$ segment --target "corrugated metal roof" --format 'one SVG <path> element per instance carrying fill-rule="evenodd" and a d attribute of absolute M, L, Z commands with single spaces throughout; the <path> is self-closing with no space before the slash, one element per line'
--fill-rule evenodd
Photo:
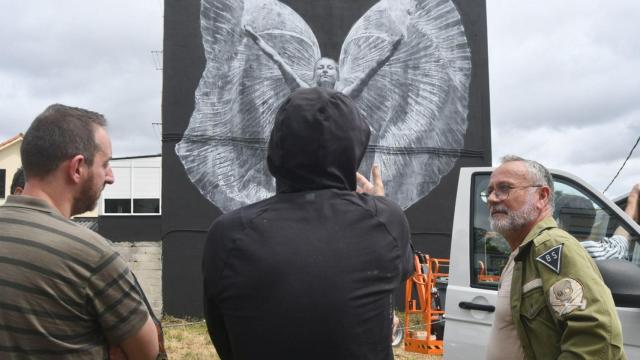
<path fill-rule="evenodd" d="M 73 218 L 72 220 L 76 223 L 91 230 L 95 232 L 98 232 L 98 218 L 96 217 L 83 217 L 81 218 Z"/>
<path fill-rule="evenodd" d="M 136 159 L 147 158 L 160 157 L 163 155 L 161 154 L 155 154 L 151 155 L 144 155 L 134 156 L 118 157 L 114 157 L 110 160 L 121 160 Z"/>

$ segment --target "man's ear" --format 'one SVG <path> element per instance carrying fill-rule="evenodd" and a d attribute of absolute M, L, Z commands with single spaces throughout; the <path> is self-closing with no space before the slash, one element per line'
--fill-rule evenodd
<path fill-rule="evenodd" d="M 540 186 L 539 197 L 539 206 L 542 210 L 546 205 L 550 205 L 552 204 L 549 204 L 550 198 L 550 188 L 546 186 L 542 186 L 541 188 Z"/>
<path fill-rule="evenodd" d="M 68 161 L 67 173 L 69 178 L 71 182 L 76 183 L 80 183 L 86 171 L 86 162 L 84 156 L 80 154 L 78 154 Z"/>

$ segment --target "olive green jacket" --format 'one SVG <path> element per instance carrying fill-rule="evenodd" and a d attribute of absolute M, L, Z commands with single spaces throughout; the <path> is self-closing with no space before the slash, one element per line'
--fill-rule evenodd
<path fill-rule="evenodd" d="M 626 359 L 623 349 L 622 330 L 610 290 L 604 283 L 594 262 L 576 239 L 566 232 L 558 228 L 556 222 L 549 217 L 534 226 L 519 248 L 519 252 L 515 259 L 510 297 L 513 319 L 527 359 Z"/>

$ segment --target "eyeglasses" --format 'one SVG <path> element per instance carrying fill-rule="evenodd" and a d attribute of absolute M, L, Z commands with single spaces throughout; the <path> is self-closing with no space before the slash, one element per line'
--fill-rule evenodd
<path fill-rule="evenodd" d="M 486 203 L 491 194 L 494 194 L 498 200 L 506 200 L 509 196 L 512 190 L 518 189 L 522 189 L 534 187 L 541 187 L 544 185 L 534 185 L 518 186 L 514 186 L 506 184 L 500 184 L 494 188 L 490 187 L 480 193 L 481 200 Z"/>

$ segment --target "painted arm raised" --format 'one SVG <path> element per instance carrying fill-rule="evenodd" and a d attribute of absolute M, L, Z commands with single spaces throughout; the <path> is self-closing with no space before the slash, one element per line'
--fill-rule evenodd
<path fill-rule="evenodd" d="M 384 57 L 378 60 L 373 67 L 368 70 L 360 79 L 351 85 L 345 88 L 342 92 L 346 95 L 354 99 L 360 96 L 364 89 L 368 84 L 371 80 L 378 72 L 393 56 L 396 52 L 401 43 L 404 38 L 402 35 L 395 40 L 390 49 L 388 54 Z"/>
<path fill-rule="evenodd" d="M 305 88 L 310 86 L 303 81 L 303 80 L 299 78 L 291 68 L 286 64 L 284 60 L 277 51 L 263 40 L 258 34 L 254 32 L 252 28 L 248 26 L 244 26 L 245 33 L 262 51 L 279 69 L 286 83 L 291 90 L 292 91 L 298 88 Z"/>

